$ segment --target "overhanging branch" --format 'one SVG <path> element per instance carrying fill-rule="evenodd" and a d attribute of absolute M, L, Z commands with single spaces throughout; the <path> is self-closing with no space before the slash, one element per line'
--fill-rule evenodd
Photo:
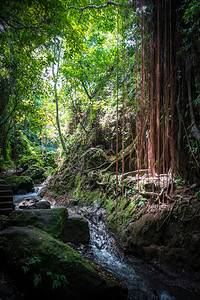
<path fill-rule="evenodd" d="M 118 6 L 118 7 L 122 5 L 122 3 L 120 3 L 112 1 L 106 1 L 108 2 L 104 4 L 97 6 L 99 5 L 88 5 L 84 7 L 79 7 L 71 6 L 67 9 L 73 9 L 81 11 L 88 9 L 93 9 L 91 8 L 97 9 L 101 9 L 106 7 L 110 5 Z"/>

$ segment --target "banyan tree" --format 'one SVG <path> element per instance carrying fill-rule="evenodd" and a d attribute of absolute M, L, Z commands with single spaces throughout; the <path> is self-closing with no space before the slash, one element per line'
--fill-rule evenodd
<path fill-rule="evenodd" d="M 122 159 L 122 176 L 125 162 L 133 156 L 137 158 L 136 163 L 129 163 L 129 171 L 137 169 L 139 174 L 141 169 L 145 169 L 149 175 L 169 174 L 172 182 L 175 172 L 183 178 L 197 183 L 200 173 L 200 151 L 199 104 L 198 91 L 200 70 L 199 65 L 200 43 L 198 35 L 197 21 L 199 14 L 199 4 L 190 19 L 188 10 L 192 10 L 187 1 L 160 0 L 148 1 L 142 0 L 124 3 L 121 15 L 121 26 L 120 30 L 122 37 L 121 56 L 122 82 L 121 86 L 122 92 L 123 111 L 122 132 L 124 128 L 124 121 L 131 97 L 135 99 L 133 121 L 134 140 L 128 147 L 124 149 L 122 133 L 122 150 L 117 156 L 117 160 Z M 135 45 L 134 52 L 129 51 L 128 45 L 133 28 L 132 41 Z M 130 64 L 131 56 L 134 56 L 134 63 Z M 171 184 L 171 193 L 174 188 Z"/>

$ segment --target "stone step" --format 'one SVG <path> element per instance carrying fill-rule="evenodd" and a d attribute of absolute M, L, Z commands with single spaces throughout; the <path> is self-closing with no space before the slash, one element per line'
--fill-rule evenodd
<path fill-rule="evenodd" d="M 13 196 L 1 196 L 0 194 L 0 202 L 13 202 Z"/>
<path fill-rule="evenodd" d="M 13 210 L 13 194 L 11 186 L 7 185 L 3 179 L 0 179 L 0 215 L 6 215 L 10 214 Z"/>
<path fill-rule="evenodd" d="M 6 184 L 0 184 L 0 190 L 8 190 L 12 191 L 12 190 L 11 186 L 10 186 Z"/>
<path fill-rule="evenodd" d="M 0 190 L 0 196 L 12 196 L 13 194 L 11 190 Z"/>
<path fill-rule="evenodd" d="M 6 215 L 10 214 L 13 210 L 13 208 L 3 208 L 1 209 L 0 210 L 0 215 Z"/>
<path fill-rule="evenodd" d="M 0 210 L 3 209 L 11 208 L 12 210 L 13 206 L 13 203 L 11 202 L 0 202 Z"/>

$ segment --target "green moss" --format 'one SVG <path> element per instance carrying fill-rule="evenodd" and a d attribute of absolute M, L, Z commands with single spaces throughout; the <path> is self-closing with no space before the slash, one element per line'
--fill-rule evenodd
<path fill-rule="evenodd" d="M 93 190 L 95 191 L 87 191 L 85 196 L 85 200 L 84 202 L 86 205 L 91 204 L 93 204 L 95 200 L 100 198 L 100 190 L 98 189 Z"/>
<path fill-rule="evenodd" d="M 28 176 L 19 176 L 13 175 L 6 178 L 6 182 L 11 185 L 14 193 L 17 193 L 20 189 L 27 190 L 25 191 L 30 192 L 32 189 L 34 184 L 32 178 L 31 178 Z"/>
<path fill-rule="evenodd" d="M 106 208 L 107 214 L 110 215 L 114 210 L 116 206 L 116 202 L 113 195 L 112 195 L 107 199 Z"/>
<path fill-rule="evenodd" d="M 82 175 L 80 171 L 76 176 L 75 179 L 75 191 L 74 195 L 76 198 L 81 199 L 84 195 L 84 189 L 83 185 L 84 187 L 85 176 Z"/>
<path fill-rule="evenodd" d="M 66 208 L 62 207 L 60 208 L 56 208 L 49 210 L 38 209 L 33 211 L 29 210 L 25 210 L 13 211 L 5 221 L 4 220 L 3 228 L 7 228 L 11 226 L 21 226 L 19 227 L 28 226 L 33 226 L 41 229 L 51 234 L 53 237 L 58 238 L 62 238 L 67 230 L 67 224 L 68 212 Z"/>
<path fill-rule="evenodd" d="M 57 240 L 47 233 L 35 228 L 15 227 L 11 227 L 6 230 L 0 232 L 0 262 L 6 264 L 12 272 L 14 278 L 19 279 L 19 284 L 28 291 L 29 295 L 33 293 L 37 296 L 42 294 L 53 299 L 62 297 L 67 299 L 79 299 L 81 295 L 85 299 L 89 295 L 91 299 L 96 298 L 101 299 L 97 296 L 104 295 L 108 300 L 112 296 L 122 293 L 117 299 L 126 299 L 126 294 L 117 281 L 110 277 L 108 273 L 100 268 L 94 267 L 89 262 L 82 258 L 77 252 L 67 245 Z M 106 294 L 110 291 L 110 297 Z"/>
<path fill-rule="evenodd" d="M 53 195 L 58 196 L 56 195 L 61 195 L 65 194 L 65 187 L 61 185 L 57 184 L 53 186 Z"/>
<path fill-rule="evenodd" d="M 33 165 L 29 167 L 23 174 L 23 176 L 28 176 L 34 180 L 39 179 L 43 179 L 45 178 L 45 174 L 44 176 L 46 170 L 44 170 L 46 169 L 42 167 L 37 165 Z"/>
<path fill-rule="evenodd" d="M 44 163 L 38 156 L 34 155 L 30 156 L 24 156 L 20 159 L 19 164 L 19 166 L 23 168 L 24 170 L 28 170 L 28 168 L 34 165 L 38 165 L 39 166 L 44 167 Z"/>
<path fill-rule="evenodd" d="M 106 194 L 105 194 L 100 191 L 99 193 L 99 197 L 98 202 L 99 200 L 100 205 L 105 207 L 107 199 Z"/>

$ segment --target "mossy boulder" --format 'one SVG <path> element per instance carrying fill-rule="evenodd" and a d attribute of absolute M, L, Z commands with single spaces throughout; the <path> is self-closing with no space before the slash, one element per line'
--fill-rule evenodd
<path fill-rule="evenodd" d="M 68 212 L 67 208 L 62 207 L 44 210 L 46 209 L 32 209 L 13 211 L 6 220 L 4 224 L 4 228 L 11 226 L 32 226 L 43 230 L 50 234 L 54 237 L 59 239 L 65 242 L 71 242 L 75 244 L 84 243 L 89 243 L 89 232 L 88 223 L 86 219 L 76 214 L 71 214 L 68 218 Z"/>
<path fill-rule="evenodd" d="M 120 300 L 127 299 L 127 289 L 107 272 L 101 268 L 98 268 L 82 258 L 78 253 L 67 245 L 48 234 L 38 229 L 23 227 L 10 227 L 0 232 L 0 265 L 6 267 L 12 275 L 25 297 L 25 299 L 35 299 L 39 298 L 52 299 L 110 299 Z"/>
<path fill-rule="evenodd" d="M 140 219 L 132 223 L 124 233 L 128 238 L 128 243 L 130 243 L 132 248 L 138 248 L 138 250 L 144 247 L 151 245 L 151 244 L 162 245 L 162 231 L 157 231 L 158 225 L 158 221 L 160 221 L 161 217 L 159 213 L 155 214 L 151 213 L 153 214 L 146 214 L 142 215 Z"/>
<path fill-rule="evenodd" d="M 45 168 L 42 167 L 38 165 L 34 165 L 30 166 L 24 173 L 23 171 L 23 176 L 28 176 L 33 179 L 34 182 L 42 182 L 45 178 L 46 180 L 45 172 L 46 172 Z"/>
<path fill-rule="evenodd" d="M 29 156 L 23 156 L 20 161 L 19 164 L 19 168 L 20 166 L 23 170 L 22 176 L 28 176 L 32 178 L 34 182 L 39 183 L 40 183 L 46 179 L 46 178 L 54 173 L 58 166 L 55 153 L 47 153 L 40 156 L 33 155 Z"/>
<path fill-rule="evenodd" d="M 89 239 L 90 237 L 88 223 L 86 219 L 80 215 L 77 215 L 79 214 L 69 212 L 69 215 L 67 220 L 66 221 L 66 226 L 67 228 L 66 233 L 64 238 L 63 236 L 63 241 L 68 242 L 70 242 L 76 244 L 81 244 L 79 243 L 85 244 L 89 243 Z"/>
<path fill-rule="evenodd" d="M 21 191 L 25 193 L 31 192 L 34 186 L 34 183 L 31 177 L 27 176 L 19 176 L 13 175 L 8 177 L 4 180 L 8 183 L 6 184 L 10 184 L 12 188 L 14 194 L 18 194 Z"/>

